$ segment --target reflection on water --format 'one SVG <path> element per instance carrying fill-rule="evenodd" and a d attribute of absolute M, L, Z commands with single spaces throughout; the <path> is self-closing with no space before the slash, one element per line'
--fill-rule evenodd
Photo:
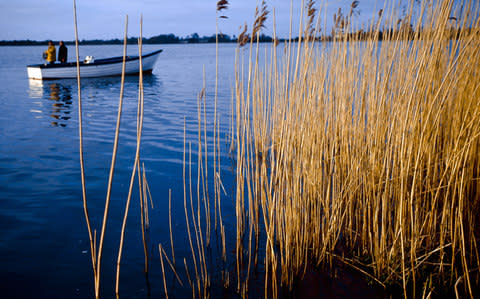
<path fill-rule="evenodd" d="M 42 98 L 43 96 L 43 82 L 40 80 L 35 80 L 29 79 L 29 97 L 32 98 Z"/>
<path fill-rule="evenodd" d="M 33 102 L 38 106 L 30 108 L 30 112 L 34 113 L 36 118 L 43 118 L 44 115 L 48 115 L 52 118 L 51 125 L 56 126 L 67 127 L 67 122 L 71 117 L 70 115 L 72 107 L 72 88 L 70 84 L 64 84 L 56 82 L 49 82 L 45 83 L 37 80 L 29 80 L 29 88 L 30 86 L 29 94 L 31 98 L 42 99 L 41 101 Z M 47 102 L 42 100 L 48 100 Z"/>
<path fill-rule="evenodd" d="M 50 116 L 55 119 L 51 123 L 52 125 L 66 127 L 66 121 L 70 119 L 70 115 L 72 102 L 71 89 L 69 86 L 65 86 L 57 83 L 50 83 L 48 85 L 50 93 L 49 94 L 49 100 L 53 101 L 52 107 L 50 111 Z"/>
<path fill-rule="evenodd" d="M 49 81 L 33 80 L 29 80 L 29 86 L 28 95 L 33 101 L 29 111 L 38 119 L 49 117 L 55 119 L 50 123 L 54 126 L 66 127 L 67 121 L 71 118 L 70 114 L 72 110 L 73 97 L 76 97 L 77 83 L 76 79 L 65 79 L 63 80 Z M 89 78 L 83 79 L 81 84 L 83 98 L 93 99 L 94 98 L 102 98 L 115 96 L 119 93 L 121 81 L 119 77 L 104 77 L 100 78 Z M 135 94 L 138 89 L 138 76 L 127 76 L 125 79 L 125 89 Z M 143 82 L 145 89 L 155 86 L 158 87 L 162 84 L 155 75 L 144 76 Z"/>

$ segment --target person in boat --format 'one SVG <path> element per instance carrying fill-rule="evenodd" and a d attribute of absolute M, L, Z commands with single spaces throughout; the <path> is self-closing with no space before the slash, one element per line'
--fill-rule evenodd
<path fill-rule="evenodd" d="M 68 50 L 63 41 L 60 41 L 59 43 L 58 60 L 62 64 L 67 62 Z"/>
<path fill-rule="evenodd" d="M 48 41 L 48 48 L 43 54 L 44 57 L 49 64 L 54 64 L 54 63 L 56 59 L 56 50 L 54 45 L 52 41 Z"/>

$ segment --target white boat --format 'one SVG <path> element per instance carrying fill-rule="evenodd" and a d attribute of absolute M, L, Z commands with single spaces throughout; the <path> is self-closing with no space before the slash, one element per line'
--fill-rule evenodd
<path fill-rule="evenodd" d="M 87 77 L 95 77 L 114 76 L 121 75 L 122 73 L 123 56 L 100 59 L 94 59 L 90 56 L 87 56 L 85 60 L 80 63 L 80 75 L 82 78 Z M 28 78 L 40 80 L 50 79 L 77 78 L 77 62 L 69 62 L 67 63 L 42 64 L 28 65 L 27 68 Z M 142 65 L 143 73 L 151 73 L 159 54 L 164 50 L 158 50 L 147 54 L 142 55 Z M 125 72 L 127 75 L 138 74 L 140 69 L 139 60 L 139 56 L 127 56 Z"/>

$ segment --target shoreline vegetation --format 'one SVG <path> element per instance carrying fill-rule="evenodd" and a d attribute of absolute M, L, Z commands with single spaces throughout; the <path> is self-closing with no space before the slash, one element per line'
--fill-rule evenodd
<path fill-rule="evenodd" d="M 147 38 L 142 38 L 142 44 L 185 44 L 208 43 L 216 43 L 216 35 L 208 36 L 199 36 L 196 32 L 186 37 L 180 37 L 173 34 L 162 34 Z M 106 40 L 102 39 L 80 40 L 78 41 L 79 45 L 123 45 L 125 40 L 116 38 Z M 42 41 L 36 41 L 26 39 L 28 40 L 20 40 L 0 41 L 0 46 L 10 46 L 14 45 L 29 46 L 43 45 L 47 44 L 48 40 Z M 218 36 L 218 43 L 236 43 L 237 41 L 235 36 L 231 37 L 225 34 Z M 127 39 L 127 44 L 133 45 L 131 44 L 137 45 L 139 38 L 137 37 L 131 37 Z M 272 42 L 272 38 L 264 34 L 261 38 L 261 42 Z M 76 41 L 63 41 L 68 45 L 74 45 Z M 58 43 L 58 41 L 54 41 L 54 43 Z"/>
<path fill-rule="evenodd" d="M 142 44 L 195 44 L 218 43 L 238 43 L 240 39 L 233 35 L 232 37 L 226 34 L 218 35 L 218 40 L 216 35 L 206 36 L 199 36 L 197 32 L 185 37 L 180 37 L 173 34 L 162 34 L 147 38 L 142 38 Z M 388 40 L 387 36 L 397 35 L 400 34 L 399 29 L 391 29 L 389 30 L 374 32 L 366 32 L 362 30 L 346 34 L 347 38 L 352 41 L 379 41 Z M 43 46 L 47 44 L 48 40 L 39 41 L 35 40 L 26 39 L 24 40 L 0 40 L 0 46 Z M 78 45 L 123 45 L 125 40 L 116 38 L 114 39 L 101 39 L 79 40 Z M 445 32 L 447 39 L 456 40 L 461 36 L 461 32 L 475 32 L 471 27 L 466 29 L 450 29 Z M 404 39 L 413 40 L 425 36 L 425 32 L 415 31 L 409 27 L 406 31 L 402 33 Z M 345 35 L 332 34 L 319 37 L 315 37 L 315 41 L 322 42 L 329 42 L 343 40 Z M 272 43 L 275 39 L 268 35 L 260 34 L 258 40 L 261 43 Z M 291 41 L 293 42 L 304 41 L 303 37 L 290 38 L 278 38 L 277 41 L 282 43 Z M 127 39 L 127 44 L 134 45 L 138 44 L 138 37 L 131 37 Z M 75 41 L 64 41 L 66 45 L 75 45 Z M 58 44 L 59 40 L 53 40 L 54 44 Z"/>

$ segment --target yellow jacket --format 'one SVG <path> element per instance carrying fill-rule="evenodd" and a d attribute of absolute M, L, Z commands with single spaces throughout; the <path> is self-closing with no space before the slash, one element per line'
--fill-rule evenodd
<path fill-rule="evenodd" d="M 47 56 L 46 60 L 49 62 L 54 62 L 56 59 L 56 50 L 54 45 L 50 45 L 47 50 L 44 52 Z"/>

